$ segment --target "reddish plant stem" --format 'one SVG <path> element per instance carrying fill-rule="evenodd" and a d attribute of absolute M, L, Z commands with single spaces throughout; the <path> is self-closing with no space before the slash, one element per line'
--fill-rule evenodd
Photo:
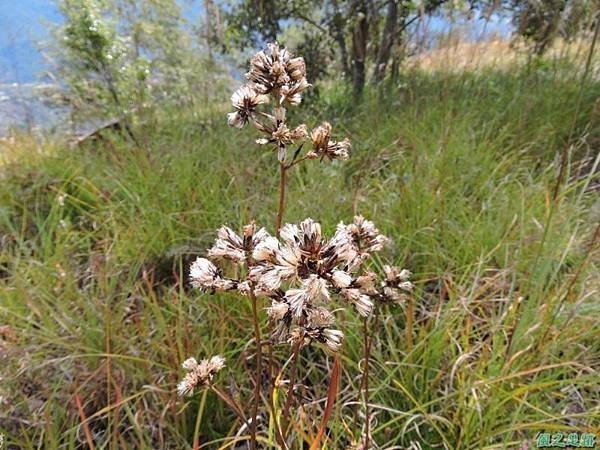
<path fill-rule="evenodd" d="M 267 341 L 267 346 L 268 366 L 267 368 L 268 380 L 270 388 L 270 399 L 272 399 L 272 391 L 271 387 L 273 382 L 273 350 L 271 340 Z M 268 324 L 268 329 L 267 331 L 269 336 L 271 336 L 273 332 L 273 326 L 270 320 Z"/>
<path fill-rule="evenodd" d="M 413 300 L 411 296 L 408 295 L 406 305 L 406 334 L 407 346 L 409 354 L 411 354 L 413 347 L 413 333 L 414 313 Z"/>
<path fill-rule="evenodd" d="M 279 204 L 278 211 L 276 219 L 276 237 L 279 238 L 280 236 L 280 231 L 282 224 L 285 206 L 286 182 L 286 167 L 284 162 L 280 162 L 280 170 L 279 193 Z"/>
<path fill-rule="evenodd" d="M 214 385 L 210 385 L 211 390 L 217 394 L 236 414 L 240 420 L 242 420 L 248 427 L 252 426 L 248 423 L 248 419 L 245 416 L 241 407 L 224 391 L 218 387 Z"/>
<path fill-rule="evenodd" d="M 279 240 L 280 235 L 280 231 L 282 224 L 285 207 L 286 183 L 286 171 L 287 169 L 285 161 L 280 161 L 279 198 L 278 209 L 275 226 L 276 232 L 276 236 Z M 274 361 L 273 350 L 273 344 L 269 340 L 268 347 L 268 371 L 269 393 L 269 404 L 274 418 L 276 414 L 274 399 L 274 392 L 275 386 L 273 374 Z M 275 433 L 278 443 L 284 448 L 286 448 L 284 434 L 281 430 L 280 425 L 275 418 L 276 433 Z M 272 324 L 269 322 L 269 337 L 272 333 Z M 275 97 L 276 102 L 278 98 L 278 93 Z"/>
<path fill-rule="evenodd" d="M 95 449 L 90 429 L 89 430 L 88 420 L 85 415 L 79 394 L 75 393 L 75 401 L 81 421 L 88 446 L 91 450 Z"/>
<path fill-rule="evenodd" d="M 286 400 L 282 412 L 282 425 L 281 429 L 283 434 L 284 440 L 287 436 L 289 420 L 289 413 L 293 398 L 293 390 L 296 380 L 298 368 L 298 364 L 300 348 L 302 339 L 295 343 L 293 347 L 292 362 L 292 370 L 290 376 L 289 384 L 286 396 Z M 300 326 L 304 325 L 301 322 Z"/>
<path fill-rule="evenodd" d="M 258 318 L 257 300 L 253 290 L 251 290 L 250 295 L 253 313 L 254 330 L 256 345 L 256 366 L 255 387 L 253 409 L 251 427 L 251 449 L 256 450 L 257 446 L 256 433 L 258 408 L 260 401 L 262 366 L 262 348 L 260 328 Z"/>
<path fill-rule="evenodd" d="M 369 402 L 369 372 L 370 350 L 370 343 L 368 331 L 368 318 L 365 317 L 363 323 L 364 349 L 364 356 L 365 360 L 363 374 L 363 392 L 365 408 L 365 421 L 364 448 L 368 450 L 370 442 L 370 431 Z"/>

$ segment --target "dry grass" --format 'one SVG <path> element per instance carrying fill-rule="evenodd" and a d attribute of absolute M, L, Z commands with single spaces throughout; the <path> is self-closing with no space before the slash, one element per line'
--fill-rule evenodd
<path fill-rule="evenodd" d="M 335 116 L 335 125 L 356 144 L 350 159 L 344 164 L 307 165 L 290 176 L 286 222 L 310 216 L 320 221 L 329 236 L 340 218 L 350 219 L 355 211 L 372 219 L 395 242 L 372 267 L 378 272 L 385 261 L 412 269 L 417 290 L 412 305 L 390 306 L 376 318 L 372 339 L 369 393 L 374 441 L 382 448 L 475 450 L 531 447 L 539 431 L 595 432 L 600 419 L 599 252 L 593 240 L 597 194 L 589 188 L 597 181 L 599 129 L 593 113 L 600 89 L 594 78 L 585 87 L 568 153 L 568 177 L 555 200 L 551 199 L 558 171 L 557 158 L 568 138 L 578 92 L 579 66 L 557 73 L 542 65 L 481 73 L 407 72 L 401 86 L 369 91 L 362 105 L 349 104 L 344 86 L 326 93 L 316 109 L 300 113 L 310 127 Z M 271 174 L 277 158 L 253 147 L 254 133 L 232 134 L 220 113 L 209 116 L 206 128 L 199 127 L 194 111 L 159 111 L 139 133 L 145 138 L 142 152 L 117 135 L 108 135 L 103 145 L 74 150 L 62 145 L 42 146 L 45 153 L 34 158 L 16 148 L 13 163 L 4 167 L 0 195 L 0 430 L 14 449 L 70 449 L 99 448 L 138 449 L 188 449 L 243 448 L 248 433 L 233 437 L 242 424 L 212 391 L 182 402 L 176 395 L 176 385 L 183 373 L 179 363 L 189 355 L 224 354 L 229 364 L 216 378 L 229 395 L 247 403 L 253 397 L 246 370 L 253 367 L 250 305 L 229 294 L 200 295 L 184 281 L 190 262 L 208 248 L 220 223 L 237 229 L 254 218 L 259 223 L 272 223 L 278 182 Z M 364 413 L 360 397 L 363 343 L 359 332 L 349 332 L 341 354 L 339 392 L 322 440 L 332 450 L 358 443 L 363 431 L 354 426 Z M 293 409 L 297 448 L 308 447 L 317 435 L 329 395 L 322 375 L 331 371 L 335 360 L 321 352 L 305 351 L 298 360 L 310 381 L 298 391 L 304 407 Z M 265 448 L 275 448 L 273 430 L 266 419 L 259 438 Z M 347 311 L 350 330 L 360 330 L 361 318 Z M 281 363 L 289 356 L 289 346 L 276 349 L 275 356 Z"/>
<path fill-rule="evenodd" d="M 451 37 L 442 41 L 438 47 L 420 54 L 410 57 L 407 62 L 409 66 L 430 72 L 441 71 L 459 73 L 465 71 L 475 72 L 482 70 L 513 70 L 520 64 L 525 64 L 530 57 L 530 49 L 524 41 L 516 38 L 510 40 L 497 37 L 477 42 L 468 42 L 463 39 Z M 583 61 L 590 49 L 590 39 L 581 38 L 573 42 L 568 42 L 558 39 L 544 56 L 544 61 L 548 62 L 555 61 Z"/>

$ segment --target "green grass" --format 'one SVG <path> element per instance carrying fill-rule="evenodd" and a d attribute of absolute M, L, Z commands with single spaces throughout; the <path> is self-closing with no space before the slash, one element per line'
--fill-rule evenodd
<path fill-rule="evenodd" d="M 416 283 L 413 330 L 405 329 L 406 305 L 383 307 L 372 321 L 373 343 L 370 380 L 375 442 L 386 448 L 517 449 L 543 431 L 597 432 L 600 423 L 599 252 L 589 246 L 598 218 L 597 205 L 599 131 L 593 112 L 600 88 L 596 81 L 586 84 L 571 144 L 568 180 L 557 199 L 552 199 L 560 153 L 567 142 L 577 103 L 580 79 L 542 66 L 531 69 L 458 75 L 405 73 L 399 85 L 369 90 L 361 106 L 350 103 L 344 87 L 329 88 L 320 99 L 294 113 L 311 126 L 326 118 L 334 123 L 334 132 L 350 137 L 354 145 L 349 162 L 301 165 L 291 173 L 286 221 L 319 220 L 328 234 L 358 212 L 373 220 L 393 241 L 373 267 L 389 262 L 411 269 Z M 29 152 L 3 168 L 0 189 L 0 380 L 0 430 L 16 449 L 86 448 L 82 414 L 98 448 L 191 449 L 198 412 L 202 448 L 218 448 L 216 441 L 236 433 L 234 417 L 214 394 L 182 402 L 174 392 L 183 358 L 221 353 L 228 359 L 228 373 L 219 376 L 219 384 L 245 401 L 252 385 L 245 369 L 252 351 L 251 307 L 247 300 L 230 295 L 202 295 L 188 288 L 187 264 L 210 246 L 220 223 L 238 228 L 253 219 L 273 231 L 276 207 L 277 176 L 275 155 L 256 147 L 253 132 L 227 129 L 221 107 L 214 110 L 156 112 L 138 130 L 143 150 L 109 134 L 103 143 L 78 149 L 46 141 L 43 153 Z M 348 311 L 341 389 L 329 427 L 327 449 L 341 449 L 360 438 L 360 422 L 354 422 L 361 370 L 361 320 Z M 324 398 L 327 390 L 326 375 L 333 359 L 317 347 L 301 353 L 308 397 Z M 307 405 L 300 426 L 314 436 L 324 404 Z M 283 362 L 290 349 L 284 346 L 275 353 Z"/>

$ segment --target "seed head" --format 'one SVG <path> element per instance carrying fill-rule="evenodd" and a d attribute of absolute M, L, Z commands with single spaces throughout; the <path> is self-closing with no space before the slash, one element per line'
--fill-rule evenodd
<path fill-rule="evenodd" d="M 267 313 L 270 319 L 274 321 L 280 321 L 284 319 L 290 309 L 288 304 L 285 302 L 273 300 L 270 307 L 267 309 Z"/>
<path fill-rule="evenodd" d="M 316 340 L 322 343 L 330 350 L 337 353 L 340 349 L 344 338 L 343 332 L 332 328 L 314 327 L 297 327 L 292 330 L 287 341 L 292 345 L 296 345 L 299 341 L 301 346 L 304 346 L 312 340 Z"/>
<path fill-rule="evenodd" d="M 363 293 L 369 295 L 374 295 L 378 292 L 375 286 L 375 281 L 377 280 L 377 276 L 375 273 L 367 271 L 365 272 L 354 281 L 354 285 Z"/>
<path fill-rule="evenodd" d="M 344 271 L 340 270 L 335 270 L 332 275 L 332 281 L 335 287 L 342 288 L 347 288 L 352 282 L 352 276 Z"/>
<path fill-rule="evenodd" d="M 208 250 L 208 256 L 212 258 L 221 258 L 228 259 L 240 264 L 247 262 L 248 256 L 253 253 L 253 250 L 264 241 L 272 238 L 265 228 L 260 228 L 257 232 L 255 223 L 244 226 L 242 236 L 237 235 L 231 228 L 224 225 L 218 230 L 217 237 L 212 248 Z"/>
<path fill-rule="evenodd" d="M 361 254 L 367 256 L 373 252 L 381 251 L 385 245 L 389 240 L 387 237 L 379 233 L 379 231 L 375 226 L 372 221 L 367 220 L 361 215 L 354 216 L 354 222 L 346 227 L 350 233 L 355 244 Z"/>
<path fill-rule="evenodd" d="M 292 94 L 286 94 L 285 99 L 291 98 L 293 100 L 288 102 L 295 105 L 301 101 L 294 97 L 309 86 L 305 79 L 306 73 L 306 67 L 302 57 L 292 58 L 289 52 L 284 48 L 280 48 L 277 43 L 270 43 L 265 50 L 259 52 L 250 60 L 250 71 L 246 74 L 246 78 L 253 83 L 257 91 L 263 94 L 267 94 L 277 89 L 285 89 L 289 91 L 296 91 Z"/>
<path fill-rule="evenodd" d="M 261 104 L 268 103 L 269 97 L 263 94 L 257 93 L 251 86 L 245 85 L 235 91 L 231 98 L 232 104 L 236 111 L 228 114 L 228 125 L 238 128 L 242 128 L 245 124 L 254 119 L 256 108 Z"/>
<path fill-rule="evenodd" d="M 230 290 L 236 288 L 236 282 L 222 277 L 218 268 L 210 261 L 204 258 L 197 258 L 191 266 L 190 269 L 190 273 L 191 285 L 195 288 L 199 288 L 207 290 Z"/>
<path fill-rule="evenodd" d="M 307 324 L 311 327 L 317 328 L 320 327 L 331 327 L 334 323 L 334 316 L 327 308 L 318 306 L 308 309 L 307 314 Z"/>
<path fill-rule="evenodd" d="M 349 140 L 345 139 L 339 142 L 331 140 L 331 124 L 327 122 L 323 122 L 320 126 L 314 129 L 311 133 L 312 146 L 314 154 L 320 157 L 326 157 L 331 160 L 338 159 L 343 160 L 349 158 L 349 152 L 351 148 L 351 144 Z"/>
<path fill-rule="evenodd" d="M 306 125 L 302 124 L 291 131 L 284 122 L 278 125 L 276 130 L 272 132 L 269 138 L 262 138 L 255 141 L 260 145 L 274 144 L 280 147 L 290 145 L 299 140 L 304 139 L 307 135 L 307 130 Z"/>
<path fill-rule="evenodd" d="M 396 303 L 402 302 L 406 299 L 407 295 L 405 292 L 412 292 L 414 289 L 414 285 L 409 280 L 410 276 L 412 275 L 410 271 L 394 266 L 384 265 L 383 270 L 384 270 L 385 278 L 381 284 L 382 288 L 381 290 L 382 294 L 379 298 L 385 301 Z"/>
<path fill-rule="evenodd" d="M 311 86 L 304 77 L 297 82 L 283 86 L 280 90 L 280 97 L 279 101 L 282 105 L 285 102 L 292 106 L 296 106 L 300 104 L 302 100 L 301 93 L 307 89 Z"/>
<path fill-rule="evenodd" d="M 321 331 L 321 336 L 317 339 L 324 343 L 330 350 L 334 352 L 338 352 L 341 348 L 344 337 L 343 332 L 339 330 L 328 328 L 326 328 Z"/>
<path fill-rule="evenodd" d="M 342 289 L 341 294 L 347 301 L 354 305 L 359 314 L 364 317 L 368 317 L 372 310 L 374 305 L 372 301 L 368 295 L 361 293 L 360 289 L 353 288 L 349 289 Z"/>
<path fill-rule="evenodd" d="M 294 58 L 290 58 L 286 65 L 286 69 L 292 81 L 296 81 L 297 82 L 301 81 L 305 81 L 306 71 L 306 65 L 304 59 L 301 57 Z"/>
<path fill-rule="evenodd" d="M 224 225 L 217 231 L 217 238 L 214 245 L 208 252 L 208 256 L 212 258 L 223 258 L 230 259 L 238 263 L 245 261 L 246 255 L 244 248 L 244 242 L 232 229 Z"/>
<path fill-rule="evenodd" d="M 225 360 L 221 355 L 216 355 L 207 360 L 205 359 L 198 363 L 194 357 L 186 359 L 182 365 L 182 367 L 188 372 L 177 387 L 178 395 L 181 396 L 187 396 L 191 395 L 196 387 L 210 384 L 215 374 L 223 368 L 225 364 Z"/>
<path fill-rule="evenodd" d="M 275 237 L 269 236 L 256 245 L 253 251 L 252 255 L 255 261 L 260 261 L 258 262 L 267 261 L 274 261 L 277 250 L 279 250 L 279 241 Z"/>
<path fill-rule="evenodd" d="M 409 270 L 400 268 L 395 266 L 384 265 L 383 269 L 386 277 L 386 281 L 390 283 L 396 283 L 409 280 L 412 274 Z"/>

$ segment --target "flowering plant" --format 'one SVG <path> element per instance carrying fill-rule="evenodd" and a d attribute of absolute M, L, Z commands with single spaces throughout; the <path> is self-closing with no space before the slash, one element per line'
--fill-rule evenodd
<path fill-rule="evenodd" d="M 352 306 L 364 320 L 366 366 L 363 375 L 368 380 L 368 351 L 367 320 L 377 303 L 401 302 L 412 289 L 409 271 L 385 265 L 382 279 L 368 269 L 368 261 L 374 253 L 381 251 L 388 240 L 372 222 L 359 215 L 349 224 L 339 223 L 332 237 L 323 236 L 320 224 L 309 218 L 297 224 L 282 224 L 285 205 L 286 173 L 296 165 L 306 160 L 347 159 L 351 148 L 349 139 L 333 141 L 331 124 L 325 122 L 309 133 L 305 123 L 292 128 L 286 118 L 286 107 L 300 105 L 303 91 L 309 87 L 304 60 L 300 57 L 292 57 L 286 49 L 270 43 L 266 50 L 258 52 L 250 61 L 251 69 L 246 75 L 249 82 L 234 93 L 231 99 L 235 111 L 227 115 L 229 125 L 238 128 L 251 124 L 261 134 L 256 143 L 276 150 L 280 173 L 279 206 L 275 222 L 275 234 L 271 235 L 264 227 L 258 228 L 255 223 L 247 224 L 239 233 L 224 225 L 218 231 L 214 245 L 208 250 L 207 258 L 200 257 L 190 266 L 191 285 L 205 292 L 232 291 L 249 298 L 252 303 L 256 350 L 256 366 L 253 407 L 248 420 L 239 404 L 212 383 L 214 376 L 224 365 L 224 359 L 218 355 L 198 363 L 193 357 L 185 361 L 183 367 L 188 373 L 178 387 L 180 395 L 190 395 L 198 386 L 208 386 L 230 405 L 250 429 L 250 445 L 254 450 L 257 445 L 259 410 L 263 385 L 263 345 L 269 348 L 267 382 L 271 412 L 275 418 L 276 437 L 281 448 L 289 448 L 289 421 L 298 369 L 298 358 L 302 348 L 316 342 L 335 355 L 342 351 L 344 336 L 343 327 L 336 319 L 337 304 Z M 272 370 L 276 365 L 272 351 L 273 346 L 288 343 L 291 347 L 291 372 L 288 380 L 283 380 L 287 364 L 283 365 L 278 376 L 274 377 Z M 263 343 L 258 307 L 258 299 L 265 300 L 270 334 L 267 341 Z M 365 429 L 361 446 L 370 448 L 368 401 L 368 385 L 365 381 Z M 273 397 L 274 389 L 287 385 L 284 405 L 279 415 Z M 274 105 L 271 111 L 262 110 L 268 104 Z M 311 143 L 302 154 L 307 139 Z M 288 152 L 290 147 L 295 147 L 294 152 Z"/>

